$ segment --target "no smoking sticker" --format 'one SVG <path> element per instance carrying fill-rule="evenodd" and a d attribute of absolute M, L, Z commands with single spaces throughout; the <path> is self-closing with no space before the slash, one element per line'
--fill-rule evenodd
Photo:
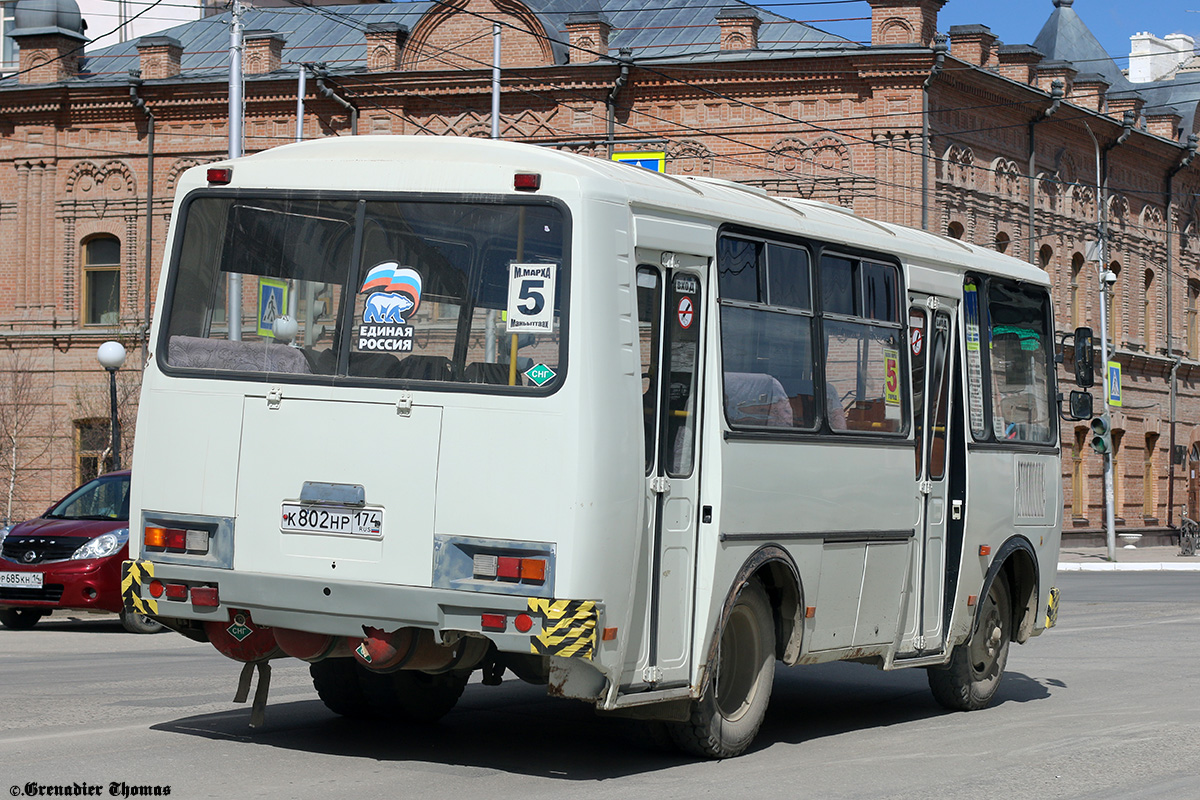
<path fill-rule="evenodd" d="M 921 353 L 923 345 L 923 331 L 918 328 L 913 328 L 910 332 L 911 349 L 913 356 L 919 356 Z"/>
<path fill-rule="evenodd" d="M 691 298 L 684 297 L 679 300 L 678 309 L 678 318 L 681 328 L 685 329 L 689 329 L 694 319 L 694 308 Z"/>

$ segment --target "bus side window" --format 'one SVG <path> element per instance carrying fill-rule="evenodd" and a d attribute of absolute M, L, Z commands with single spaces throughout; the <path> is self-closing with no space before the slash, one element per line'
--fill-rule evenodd
<path fill-rule="evenodd" d="M 817 423 L 813 376 L 813 318 L 811 306 L 810 258 L 806 249 L 781 243 L 722 235 L 718 249 L 718 285 L 726 420 L 732 428 L 813 429 Z"/>
<path fill-rule="evenodd" d="M 840 255 L 823 255 L 821 259 L 821 289 L 824 338 L 824 365 L 826 416 L 831 431 L 899 433 L 904 431 L 904 407 L 899 300 L 899 272 L 894 265 L 877 263 Z"/>

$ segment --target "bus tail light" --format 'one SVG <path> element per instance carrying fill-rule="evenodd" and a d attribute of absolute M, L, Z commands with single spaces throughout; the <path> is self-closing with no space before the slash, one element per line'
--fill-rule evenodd
<path fill-rule="evenodd" d="M 232 168 L 228 167 L 209 167 L 207 170 L 207 181 L 211 184 L 225 185 L 230 183 L 232 179 Z"/>
<path fill-rule="evenodd" d="M 179 553 L 207 554 L 209 549 L 209 533 L 205 530 L 200 530 L 147 526 L 144 530 L 143 543 L 146 551 L 161 551 Z"/>
<path fill-rule="evenodd" d="M 537 173 L 516 173 L 514 176 L 514 189 L 520 191 L 538 191 L 540 188 L 541 175 Z"/>
<path fill-rule="evenodd" d="M 483 613 L 481 616 L 481 626 L 482 630 L 501 631 L 506 630 L 507 624 L 507 619 L 505 614 Z"/>
<path fill-rule="evenodd" d="M 193 607 L 209 607 L 216 608 L 220 605 L 218 587 L 214 586 L 197 586 L 192 588 L 190 594 Z"/>
<path fill-rule="evenodd" d="M 482 553 L 473 555 L 473 576 L 477 579 L 499 579 L 504 581 L 540 584 L 545 582 L 547 571 L 547 558 L 525 558 L 513 556 L 499 556 Z"/>

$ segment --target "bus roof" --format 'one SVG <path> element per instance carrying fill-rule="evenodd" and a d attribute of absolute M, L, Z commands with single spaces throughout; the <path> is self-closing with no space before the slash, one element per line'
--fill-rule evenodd
<path fill-rule="evenodd" d="M 543 174 L 542 193 L 579 191 L 590 196 L 604 196 L 646 209 L 669 210 L 678 216 L 722 221 L 797 234 L 895 255 L 911 266 L 950 267 L 1004 275 L 1035 284 L 1049 285 L 1047 273 L 1025 262 L 970 243 L 895 224 L 868 219 L 840 207 L 817 201 L 771 196 L 759 188 L 718 179 L 672 176 L 633 166 L 536 145 L 463 137 L 370 135 L 319 139 L 274 148 L 237 161 L 238 185 L 279 186 L 278 180 L 267 182 L 268 177 L 287 175 L 287 188 L 392 190 L 401 176 L 406 186 L 430 185 L 431 189 L 485 193 L 511 193 L 513 173 L 527 171 Z M 289 165 L 281 171 L 282 161 L 296 161 L 304 164 L 342 162 L 337 170 Z M 202 184 L 202 166 L 196 176 Z"/>

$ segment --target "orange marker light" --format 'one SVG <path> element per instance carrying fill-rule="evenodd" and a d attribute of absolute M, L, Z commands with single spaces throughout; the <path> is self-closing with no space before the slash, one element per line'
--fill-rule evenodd
<path fill-rule="evenodd" d="M 805 614 L 805 618 L 811 619 L 815 617 L 816 608 L 811 606 L 806 607 Z"/>
<path fill-rule="evenodd" d="M 979 548 L 979 556 L 989 556 L 991 553 L 991 547 L 988 545 L 981 545 Z"/>
<path fill-rule="evenodd" d="M 157 527 L 146 527 L 144 534 L 144 545 L 148 548 L 166 549 L 166 529 Z"/>
<path fill-rule="evenodd" d="M 602 641 L 615 641 L 617 637 L 617 627 L 610 627 L 608 628 L 604 628 L 602 632 Z"/>
<path fill-rule="evenodd" d="M 967 605 L 972 607 L 977 604 L 978 596 L 976 595 L 970 595 L 967 601 Z"/>
<path fill-rule="evenodd" d="M 532 582 L 544 582 L 545 578 L 546 565 L 546 561 L 542 559 L 528 558 L 522 558 L 520 564 L 521 580 Z"/>

